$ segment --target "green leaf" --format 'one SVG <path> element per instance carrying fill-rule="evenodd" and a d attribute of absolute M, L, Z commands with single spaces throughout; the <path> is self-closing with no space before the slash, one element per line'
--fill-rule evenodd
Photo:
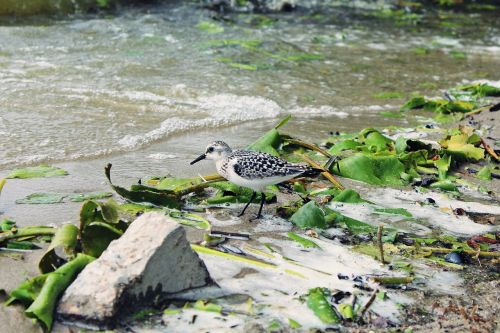
<path fill-rule="evenodd" d="M 42 257 L 39 262 L 39 268 L 42 273 L 52 272 L 60 266 L 74 257 L 76 253 L 75 249 L 77 244 L 78 228 L 72 224 L 65 224 L 57 229 L 49 247 Z"/>
<path fill-rule="evenodd" d="M 34 193 L 24 197 L 26 198 L 15 200 L 16 204 L 51 204 L 60 203 L 64 200 L 65 195 L 54 193 Z"/>
<path fill-rule="evenodd" d="M 386 298 L 386 292 L 384 291 L 379 291 L 376 296 L 377 298 L 377 299 L 381 300 L 385 300 Z"/>
<path fill-rule="evenodd" d="M 451 164 L 451 156 L 444 155 L 444 156 L 439 159 L 434 161 L 434 164 L 438 170 L 438 175 L 440 180 L 445 180 L 449 177 L 447 177 L 447 173 Z"/>
<path fill-rule="evenodd" d="M 170 218 L 171 217 L 181 224 L 194 227 L 197 229 L 206 230 L 210 230 L 211 226 L 208 220 L 205 219 L 200 216 L 190 213 L 178 211 L 171 211 L 169 214 Z"/>
<path fill-rule="evenodd" d="M 401 109 L 402 112 L 408 111 L 412 109 L 421 108 L 425 106 L 427 102 L 425 98 L 422 96 L 416 96 L 412 98 L 403 105 Z"/>
<path fill-rule="evenodd" d="M 352 308 L 351 304 L 343 303 L 344 304 L 339 304 L 338 309 L 340 313 L 344 319 L 350 320 L 354 318 L 353 308 Z"/>
<path fill-rule="evenodd" d="M 356 141 L 349 139 L 337 143 L 330 148 L 329 151 L 332 155 L 337 155 L 341 153 L 342 151 L 347 150 L 356 150 L 363 145 L 361 144 Z"/>
<path fill-rule="evenodd" d="M 40 247 L 29 241 L 14 241 L 12 240 L 7 243 L 6 248 L 11 249 L 19 249 L 24 250 L 35 249 L 39 249 Z"/>
<path fill-rule="evenodd" d="M 272 129 L 266 133 L 255 142 L 248 147 L 249 150 L 264 152 L 276 156 L 280 156 L 277 150 L 280 146 L 282 144 L 282 140 L 278 130 L 280 127 L 287 123 L 291 116 L 287 116 L 282 120 Z"/>
<path fill-rule="evenodd" d="M 351 189 L 345 189 L 337 195 L 331 200 L 335 202 L 354 203 L 360 203 L 369 202 L 363 199 L 362 199 L 358 192 L 355 191 Z"/>
<path fill-rule="evenodd" d="M 75 202 L 82 202 L 88 200 L 104 199 L 112 196 L 112 192 L 90 192 L 88 193 L 82 193 L 69 195 L 69 197 L 70 201 Z"/>
<path fill-rule="evenodd" d="M 358 142 L 362 143 L 368 147 L 370 151 L 376 151 L 374 152 L 391 150 L 394 142 L 390 139 L 386 137 L 376 130 L 371 128 L 368 128 L 361 131 L 359 134 Z M 375 150 L 372 149 L 375 148 Z"/>
<path fill-rule="evenodd" d="M 332 225 L 337 225 L 342 226 L 346 228 L 354 234 L 364 233 L 368 233 L 372 232 L 374 228 L 370 225 L 364 222 L 351 218 L 329 208 L 325 217 L 327 224 Z"/>
<path fill-rule="evenodd" d="M 176 192 L 169 190 L 161 190 L 151 187 L 140 185 L 133 185 L 130 190 L 128 190 L 122 187 L 114 185 L 111 181 L 111 164 L 108 164 L 105 168 L 105 174 L 111 186 L 115 192 L 126 199 L 136 203 L 150 203 L 155 205 L 164 206 L 171 208 L 180 208 L 181 204 L 180 200 Z"/>
<path fill-rule="evenodd" d="M 315 242 L 300 236 L 292 232 L 288 232 L 287 236 L 291 239 L 300 244 L 305 248 L 309 248 L 313 247 L 316 248 L 320 248 L 320 246 L 315 243 Z"/>
<path fill-rule="evenodd" d="M 330 297 L 330 292 L 327 290 L 329 289 L 317 287 L 309 290 L 307 297 L 307 305 L 322 322 L 326 324 L 332 324 L 340 322 L 340 321 L 336 313 L 328 302 L 326 297 Z"/>
<path fill-rule="evenodd" d="M 7 231 L 9 231 L 16 226 L 16 223 L 14 221 L 7 219 L 3 219 L 0 223 L 0 232 Z"/>
<path fill-rule="evenodd" d="M 405 171 L 405 166 L 396 156 L 390 155 L 376 155 L 365 153 L 358 153 L 343 159 L 333 166 L 332 167 L 332 172 L 341 176 L 362 181 L 370 184 L 379 185 L 403 185 L 407 182 L 400 178 Z"/>
<path fill-rule="evenodd" d="M 21 179 L 41 177 L 46 177 L 63 176 L 68 175 L 67 171 L 60 168 L 43 164 L 35 167 L 28 167 L 26 168 L 13 170 L 6 178 L 17 178 Z"/>
<path fill-rule="evenodd" d="M 291 216 L 290 221 L 299 227 L 303 229 L 310 228 L 315 228 L 326 229 L 326 224 L 324 214 L 323 212 L 313 200 L 304 205 L 296 212 Z"/>
<path fill-rule="evenodd" d="M 377 213 L 382 214 L 401 215 L 407 217 L 412 217 L 412 214 L 405 209 L 403 208 L 375 208 L 374 212 Z"/>
<path fill-rule="evenodd" d="M 491 180 L 492 178 L 492 169 L 491 165 L 486 165 L 480 169 L 476 176 L 480 179 L 483 180 Z"/>
<path fill-rule="evenodd" d="M 78 254 L 76 258 L 62 266 L 53 272 L 41 275 L 26 281 L 10 293 L 11 299 L 7 302 L 9 304 L 16 300 L 21 301 L 24 305 L 30 307 L 25 311 L 28 317 L 37 319 L 41 324 L 45 331 L 50 331 L 52 326 L 55 307 L 60 296 L 64 291 L 74 280 L 80 271 L 95 258 L 82 254 Z"/>
<path fill-rule="evenodd" d="M 458 192 L 458 188 L 449 180 L 443 180 L 441 181 L 435 182 L 431 184 L 430 185 L 431 188 L 436 188 L 447 191 L 454 192 Z"/>
<path fill-rule="evenodd" d="M 295 329 L 301 328 L 303 326 L 300 323 L 290 318 L 288 318 L 288 320 L 290 328 Z"/>
<path fill-rule="evenodd" d="M 446 152 L 450 154 L 459 159 L 467 159 L 480 160 L 484 158 L 484 149 L 476 147 L 472 144 L 468 143 L 469 135 L 466 133 L 462 133 L 460 134 L 452 135 L 443 140 L 439 142 Z"/>
<path fill-rule="evenodd" d="M 212 34 L 220 33 L 224 31 L 224 27 L 214 22 L 204 21 L 200 22 L 196 25 L 196 28 L 205 32 Z"/>
<path fill-rule="evenodd" d="M 207 301 L 201 300 L 197 300 L 193 305 L 193 309 L 209 312 L 221 313 L 222 311 L 222 306 L 217 304 L 211 303 Z"/>

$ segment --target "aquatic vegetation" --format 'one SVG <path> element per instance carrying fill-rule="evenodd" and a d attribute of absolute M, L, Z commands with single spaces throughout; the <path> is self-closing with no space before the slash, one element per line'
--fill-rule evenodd
<path fill-rule="evenodd" d="M 7 178 L 17 178 L 22 179 L 42 177 L 46 177 L 63 176 L 68 175 L 68 172 L 60 168 L 51 166 L 44 164 L 34 167 L 30 167 L 19 169 L 13 170 L 8 174 Z"/>

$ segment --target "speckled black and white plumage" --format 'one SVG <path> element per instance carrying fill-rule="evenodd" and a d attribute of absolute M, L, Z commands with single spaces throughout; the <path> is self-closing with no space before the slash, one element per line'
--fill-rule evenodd
<path fill-rule="evenodd" d="M 293 164 L 269 154 L 260 152 L 237 150 L 228 155 L 221 167 L 222 169 L 226 169 L 231 166 L 236 174 L 243 178 L 251 180 L 254 179 L 260 179 L 272 177 L 284 177 L 301 174 L 312 169 L 303 165 Z"/>

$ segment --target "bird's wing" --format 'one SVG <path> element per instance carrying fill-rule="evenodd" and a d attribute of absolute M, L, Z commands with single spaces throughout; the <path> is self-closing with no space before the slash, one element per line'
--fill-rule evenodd
<path fill-rule="evenodd" d="M 307 171 L 308 167 L 291 163 L 269 154 L 257 152 L 243 151 L 237 151 L 230 156 L 233 161 L 232 165 L 236 174 L 243 178 L 250 179 L 274 177 L 281 177 L 294 175 L 298 175 Z"/>

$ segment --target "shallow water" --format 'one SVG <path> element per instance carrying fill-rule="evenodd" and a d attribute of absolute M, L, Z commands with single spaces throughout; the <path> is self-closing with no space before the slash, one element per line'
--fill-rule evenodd
<path fill-rule="evenodd" d="M 152 8 L 126 9 L 110 16 L 78 16 L 66 18 L 39 18 L 22 21 L 3 18 L 0 27 L 0 145 L 0 168 L 5 170 L 21 164 L 74 160 L 121 154 L 149 147 L 156 142 L 163 142 L 183 133 L 189 133 L 187 145 L 205 146 L 207 133 L 199 129 L 214 129 L 209 133 L 218 133 L 218 128 L 249 124 L 222 138 L 234 144 L 246 144 L 257 137 L 278 118 L 290 112 L 298 117 L 287 129 L 309 139 L 321 139 L 330 131 L 358 129 L 370 125 L 405 124 L 406 120 L 380 117 L 379 111 L 397 109 L 406 96 L 415 91 L 432 92 L 468 80 L 487 78 L 500 80 L 500 43 L 498 22 L 494 20 L 495 12 L 468 14 L 435 13 L 415 24 L 410 17 L 388 17 L 386 12 L 339 8 L 267 16 L 234 14 L 223 17 L 224 21 L 212 21 L 214 13 L 189 4 L 173 4 Z M 199 22 L 210 22 L 223 32 L 214 33 L 200 29 Z M 390 100 L 373 97 L 382 92 L 398 92 Z M 129 160 L 129 169 L 144 168 L 142 160 Z M 223 40 L 237 45 L 213 46 Z M 174 155 L 182 154 L 180 147 L 176 147 Z"/>

